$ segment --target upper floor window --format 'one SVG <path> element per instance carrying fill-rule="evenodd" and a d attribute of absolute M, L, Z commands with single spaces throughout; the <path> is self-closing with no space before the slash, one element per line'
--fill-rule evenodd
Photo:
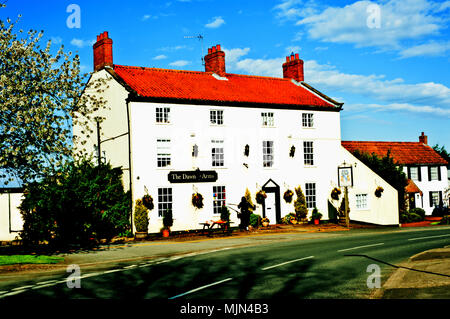
<path fill-rule="evenodd" d="M 213 140 L 211 141 L 212 145 L 212 166 L 215 167 L 223 167 L 224 165 L 224 141 L 222 140 Z"/>
<path fill-rule="evenodd" d="M 313 113 L 302 113 L 302 127 L 306 128 L 310 128 L 314 127 L 314 122 Z"/>
<path fill-rule="evenodd" d="M 313 142 L 311 141 L 305 141 L 303 142 L 304 158 L 304 164 L 307 165 L 314 165 L 314 155 Z"/>
<path fill-rule="evenodd" d="M 263 141 L 263 167 L 273 167 L 274 163 L 274 142 L 272 141 Z"/>
<path fill-rule="evenodd" d="M 216 125 L 223 125 L 223 110 L 210 110 L 210 123 Z"/>
<path fill-rule="evenodd" d="M 420 176 L 419 178 L 420 171 L 419 173 L 420 168 L 418 167 L 409 167 L 409 178 L 415 181 L 420 181 Z"/>
<path fill-rule="evenodd" d="M 441 180 L 440 171 L 438 166 L 430 166 L 429 169 L 428 174 L 429 172 L 429 181 L 436 180 Z"/>
<path fill-rule="evenodd" d="M 157 107 L 156 110 L 156 123 L 170 123 L 170 108 L 168 107 Z"/>
<path fill-rule="evenodd" d="M 262 125 L 266 127 L 273 127 L 274 125 L 274 113 L 272 112 L 263 112 L 261 113 L 262 121 Z"/>
<path fill-rule="evenodd" d="M 157 139 L 157 167 L 166 167 L 171 165 L 171 154 L 170 139 Z"/>

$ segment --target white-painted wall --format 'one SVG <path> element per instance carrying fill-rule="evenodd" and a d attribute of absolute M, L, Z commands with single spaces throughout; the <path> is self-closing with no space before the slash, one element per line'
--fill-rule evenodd
<path fill-rule="evenodd" d="M 9 241 L 20 238 L 19 233 L 23 227 L 23 222 L 22 217 L 18 208 L 20 205 L 23 198 L 22 193 L 0 193 L 0 241 Z"/>
<path fill-rule="evenodd" d="M 162 218 L 157 217 L 157 187 L 172 187 L 174 223 L 172 230 L 195 229 L 200 227 L 199 223 L 219 217 L 213 215 L 213 186 L 226 186 L 227 196 L 227 204 L 238 204 L 247 187 L 253 196 L 270 178 L 280 186 L 281 217 L 294 211 L 293 204 L 287 204 L 282 198 L 284 191 L 288 188 L 292 190 L 300 185 L 305 193 L 305 183 L 312 182 L 316 183 L 316 199 L 318 209 L 327 217 L 327 195 L 331 190 L 330 186 L 337 177 L 336 171 L 339 160 L 340 144 L 340 112 L 313 111 L 315 128 L 302 128 L 302 113 L 311 111 L 209 106 L 167 104 L 171 109 L 171 124 L 155 124 L 156 108 L 161 104 L 138 102 L 130 102 L 132 138 L 132 158 L 134 198 L 143 197 L 145 186 L 155 201 L 155 210 L 150 213 L 150 232 L 158 232 L 162 225 Z M 217 170 L 219 179 L 216 183 L 172 184 L 168 182 L 168 172 L 173 171 L 189 171 L 198 168 L 205 170 Z M 172 164 L 170 168 L 157 168 L 156 138 L 167 138 L 171 139 Z M 225 168 L 212 167 L 211 158 L 211 139 L 223 139 L 225 143 Z M 263 168 L 262 143 L 265 139 L 274 141 L 275 165 L 271 168 Z M 303 141 L 314 141 L 314 153 L 315 165 L 311 167 L 303 165 Z M 224 109 L 224 125 L 220 126 L 210 124 L 210 109 Z M 262 127 L 261 112 L 268 111 L 275 113 L 275 127 Z M 191 196 L 196 190 L 204 196 L 204 208 L 197 210 L 191 205 Z M 198 158 L 192 158 L 192 146 L 198 144 L 199 152 Z M 250 146 L 250 154 L 248 158 L 243 155 L 246 143 Z M 292 145 L 296 147 L 295 158 L 289 157 L 289 151 Z M 239 222 L 234 211 L 231 217 L 236 226 Z M 256 212 L 262 216 L 262 207 L 258 205 Z M 242 163 L 249 164 L 247 169 Z"/>
<path fill-rule="evenodd" d="M 367 166 L 359 160 L 343 147 L 341 147 L 341 159 L 347 163 L 351 163 L 353 167 L 353 176 L 354 186 L 349 188 L 349 192 L 350 220 L 381 225 L 399 225 L 398 196 L 398 192 L 389 184 Z M 356 206 L 356 194 L 368 194 L 368 204 L 367 209 L 358 209 Z M 384 190 L 381 197 L 375 197 L 375 190 L 380 185 Z M 334 201 L 335 206 L 338 207 L 340 201 Z M 341 200 L 344 193 L 342 189 Z"/>

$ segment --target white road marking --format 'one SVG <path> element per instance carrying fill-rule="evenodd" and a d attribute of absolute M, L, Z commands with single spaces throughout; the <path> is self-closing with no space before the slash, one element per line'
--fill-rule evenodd
<path fill-rule="evenodd" d="M 1 298 L 9 296 L 17 295 L 26 291 L 27 290 L 16 290 L 18 291 L 14 291 L 1 295 L 0 298 Z"/>
<path fill-rule="evenodd" d="M 408 241 L 412 241 L 417 240 L 426 239 L 433 238 L 446 237 L 450 236 L 450 234 L 445 234 L 447 235 L 437 235 L 435 236 L 421 237 L 408 239 Z"/>
<path fill-rule="evenodd" d="M 216 282 L 203 286 L 196 288 L 186 292 L 169 298 L 170 299 L 174 299 L 200 290 L 216 285 L 232 280 L 234 278 L 226 278 L 226 279 Z"/>
<path fill-rule="evenodd" d="M 129 269 L 137 267 L 137 265 L 131 265 L 123 267 L 123 269 Z"/>
<path fill-rule="evenodd" d="M 368 245 L 360 246 L 344 249 L 339 250 L 336 252 L 341 252 L 350 250 L 363 248 L 372 247 L 383 245 L 385 244 L 383 243 L 376 243 L 378 244 L 374 244 Z"/>
<path fill-rule="evenodd" d="M 25 290 L 29 288 L 33 287 L 33 285 L 26 285 L 28 286 L 24 286 L 11 289 L 11 291 Z"/>
<path fill-rule="evenodd" d="M 111 269 L 113 270 L 104 271 L 103 274 L 107 274 L 117 272 L 123 271 L 123 269 Z"/>
<path fill-rule="evenodd" d="M 56 283 L 59 281 L 55 280 L 48 280 L 50 281 L 45 281 L 36 283 L 36 285 L 46 285 L 54 283 Z"/>
<path fill-rule="evenodd" d="M 278 264 L 262 268 L 262 270 L 266 270 L 277 267 L 282 266 L 287 264 L 304 260 L 314 258 L 314 256 L 308 256 L 310 257 L 306 257 L 298 259 L 292 260 Z"/>

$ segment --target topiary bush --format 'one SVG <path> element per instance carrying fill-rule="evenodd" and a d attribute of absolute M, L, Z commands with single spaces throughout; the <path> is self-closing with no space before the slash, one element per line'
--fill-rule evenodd
<path fill-rule="evenodd" d="M 250 216 L 249 225 L 256 228 L 261 224 L 261 216 L 257 214 L 252 213 Z"/>
<path fill-rule="evenodd" d="M 306 218 L 308 212 L 306 203 L 306 199 L 302 190 L 300 186 L 297 186 L 299 187 L 295 188 L 295 192 L 297 197 L 294 203 L 294 209 L 296 214 L 297 220 L 302 220 Z"/>
<path fill-rule="evenodd" d="M 135 227 L 137 232 L 148 232 L 148 225 L 149 221 L 148 214 L 149 210 L 144 204 L 142 199 L 137 199 L 135 203 L 134 220 Z"/>

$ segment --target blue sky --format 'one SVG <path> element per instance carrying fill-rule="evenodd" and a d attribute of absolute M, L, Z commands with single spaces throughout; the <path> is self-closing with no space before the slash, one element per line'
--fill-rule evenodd
<path fill-rule="evenodd" d="M 345 104 L 341 114 L 342 140 L 417 141 L 422 130 L 426 134 L 430 145 L 439 144 L 450 150 L 450 34 L 448 29 L 450 17 L 450 1 L 413 0 L 362 1 L 276 0 L 272 1 L 206 0 L 127 1 L 41 0 L 7 0 L 7 8 L 0 10 L 0 19 L 15 18 L 22 13 L 18 28 L 44 30 L 44 38 L 53 40 L 56 50 L 62 43 L 66 50 L 79 53 L 84 72 L 92 72 L 92 45 L 99 33 L 107 30 L 114 43 L 114 60 L 116 64 L 191 70 L 204 70 L 201 64 L 202 48 L 205 53 L 210 46 L 221 44 L 226 53 L 226 72 L 234 73 L 282 77 L 282 63 L 291 52 L 298 53 L 305 62 L 305 81 L 329 96 Z M 76 4 L 80 10 L 80 25 L 70 29 L 67 19 L 75 12 L 68 9 L 69 4 Z M 204 41 L 196 39 L 197 34 L 204 36 Z"/>

